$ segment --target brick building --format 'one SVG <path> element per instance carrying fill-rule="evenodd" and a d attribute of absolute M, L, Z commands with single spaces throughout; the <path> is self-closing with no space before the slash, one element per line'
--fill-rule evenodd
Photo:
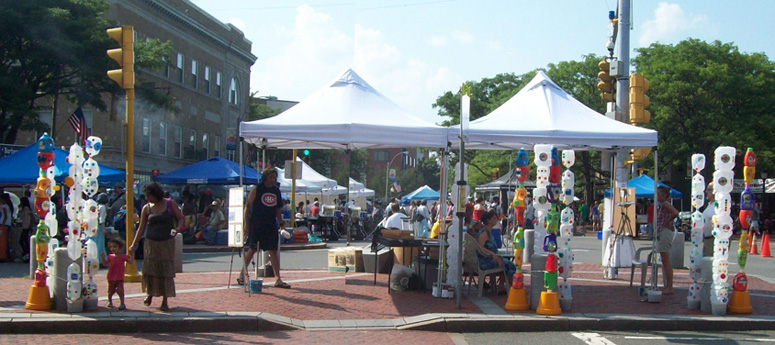
<path fill-rule="evenodd" d="M 110 7 L 105 15 L 121 25 L 134 25 L 136 41 L 153 38 L 171 42 L 173 53 L 167 60 L 169 66 L 158 71 L 143 71 L 138 83 L 150 83 L 153 87 L 174 97 L 179 113 L 151 106 L 138 95 L 135 101 L 134 145 L 135 149 L 135 181 L 149 180 L 151 172 L 156 169 L 162 174 L 201 160 L 217 156 L 237 160 L 234 151 L 227 151 L 227 137 L 235 137 L 239 121 L 245 119 L 249 111 L 250 68 L 257 59 L 251 52 L 252 42 L 245 38 L 243 33 L 233 25 L 222 23 L 187 0 L 108 0 Z M 125 101 L 123 95 L 112 98 L 106 94 L 106 102 L 111 108 L 106 112 L 84 108 L 84 114 L 91 134 L 103 138 L 103 149 L 97 160 L 104 164 L 123 169 L 125 165 L 124 142 Z M 59 146 L 72 144 L 75 134 L 66 121 L 76 107 L 60 97 L 55 123 L 50 109 L 39 111 L 39 118 L 50 127 L 54 123 L 55 143 Z M 20 134 L 16 144 L 30 145 L 40 133 L 25 132 Z"/>

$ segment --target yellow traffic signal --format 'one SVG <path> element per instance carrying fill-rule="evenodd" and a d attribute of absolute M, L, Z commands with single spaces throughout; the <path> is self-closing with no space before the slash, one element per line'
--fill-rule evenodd
<path fill-rule="evenodd" d="M 133 27 L 129 25 L 125 25 L 121 27 L 108 29 L 106 31 L 108 35 L 119 43 L 120 48 L 107 50 L 107 55 L 117 62 L 123 68 L 114 70 L 107 71 L 107 75 L 121 87 L 125 89 L 134 89 L 134 59 L 133 44 L 134 40 Z"/>
<path fill-rule="evenodd" d="M 651 152 L 651 148 L 649 147 L 645 147 L 647 148 L 632 149 L 630 152 L 630 160 L 626 162 L 626 163 L 630 164 L 636 161 L 638 161 L 647 158 L 647 157 Z"/>
<path fill-rule="evenodd" d="M 629 93 L 630 115 L 630 122 L 635 125 L 648 123 L 651 118 L 651 113 L 643 108 L 650 106 L 649 105 L 649 97 L 645 93 L 649 87 L 649 83 L 641 73 L 635 73 L 630 76 Z"/>
<path fill-rule="evenodd" d="M 597 83 L 597 87 L 601 92 L 601 99 L 605 102 L 609 102 L 613 101 L 614 79 L 610 75 L 610 63 L 606 60 L 601 60 L 598 65 L 600 72 L 598 73 L 598 77 L 600 81 Z"/>

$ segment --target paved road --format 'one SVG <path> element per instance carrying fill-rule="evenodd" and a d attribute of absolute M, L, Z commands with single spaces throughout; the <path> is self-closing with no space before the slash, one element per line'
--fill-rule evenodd
<path fill-rule="evenodd" d="M 714 345 L 733 344 L 739 345 L 744 344 L 775 343 L 775 331 L 749 331 L 747 332 L 641 332 L 636 333 L 628 332 L 546 332 L 524 333 L 467 333 L 461 335 L 468 344 L 485 345 L 493 344 L 520 343 L 535 345 L 550 345 L 555 344 L 578 345 L 647 345 L 690 344 L 710 344 Z"/>

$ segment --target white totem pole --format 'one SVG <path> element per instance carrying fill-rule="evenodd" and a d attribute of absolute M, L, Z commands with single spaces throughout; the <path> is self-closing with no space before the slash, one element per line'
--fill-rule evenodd
<path fill-rule="evenodd" d="M 560 302 L 563 309 L 570 309 L 570 305 L 572 300 L 572 293 L 571 284 L 567 281 L 573 269 L 573 256 L 570 243 L 573 237 L 574 215 L 571 205 L 574 201 L 574 194 L 575 174 L 569 169 L 575 164 L 575 151 L 571 150 L 564 150 L 562 153 L 562 158 L 561 162 L 566 169 L 562 174 L 561 184 L 562 190 L 562 203 L 566 205 L 561 212 L 560 217 L 561 224 L 560 227 L 561 248 L 558 253 L 558 272 L 563 280 L 558 286 Z"/>
<path fill-rule="evenodd" d="M 536 174 L 536 187 L 533 191 L 533 203 L 535 211 L 535 218 L 536 222 L 534 228 L 534 248 L 533 253 L 546 253 L 543 248 L 544 240 L 548 233 L 546 227 L 546 219 L 548 211 L 551 207 L 551 203 L 548 196 L 547 189 L 549 182 L 551 159 L 551 152 L 552 146 L 545 144 L 538 144 L 534 146 L 535 157 L 534 161 L 537 167 Z"/>
<path fill-rule="evenodd" d="M 692 204 L 693 213 L 691 217 L 692 221 L 691 239 L 693 246 L 690 252 L 690 262 L 689 266 L 690 276 L 693 281 L 689 288 L 687 299 L 688 308 L 693 309 L 700 309 L 700 297 L 699 292 L 700 288 L 698 284 L 701 278 L 701 267 L 703 235 L 703 229 L 705 222 L 703 215 L 699 210 L 705 203 L 704 195 L 706 184 L 703 176 L 700 172 L 704 169 L 706 160 L 704 154 L 693 154 L 691 160 L 694 173 L 691 186 Z"/>
<path fill-rule="evenodd" d="M 716 170 L 713 175 L 714 189 L 716 204 L 715 214 L 713 218 L 714 258 L 712 266 L 713 272 L 713 283 L 710 297 L 713 315 L 725 315 L 729 298 L 729 285 L 727 281 L 728 275 L 729 240 L 732 234 L 733 226 L 733 220 L 731 216 L 731 199 L 730 194 L 733 188 L 734 172 L 736 149 L 732 147 L 718 147 L 715 151 L 714 161 Z"/>

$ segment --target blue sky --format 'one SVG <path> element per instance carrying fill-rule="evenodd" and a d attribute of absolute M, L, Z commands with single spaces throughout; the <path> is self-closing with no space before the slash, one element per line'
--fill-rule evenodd
<path fill-rule="evenodd" d="M 300 101 L 351 67 L 381 93 L 419 117 L 432 122 L 443 120 L 430 105 L 445 91 L 458 89 L 461 83 L 510 72 L 519 74 L 560 61 L 579 60 L 587 53 L 606 54 L 608 11 L 616 9 L 616 0 L 495 1 L 448 0 L 380 1 L 349 1 L 188 0 L 221 21 L 234 24 L 253 42 L 252 51 L 258 58 L 251 71 L 251 91 L 263 96 L 276 96 L 280 99 Z M 734 42 L 743 52 L 764 52 L 772 61 L 775 51 L 771 21 L 775 12 L 775 2 L 761 0 L 732 1 L 707 0 L 671 2 L 634 1 L 630 48 L 644 47 L 654 42 L 673 44 L 690 37 L 710 41 Z"/>

